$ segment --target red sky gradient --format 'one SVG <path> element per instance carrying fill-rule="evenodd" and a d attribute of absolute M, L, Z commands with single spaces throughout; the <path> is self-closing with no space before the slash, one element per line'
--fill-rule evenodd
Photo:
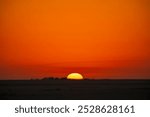
<path fill-rule="evenodd" d="M 150 4 L 149 0 L 0 0 L 0 79 L 22 79 L 39 78 L 47 76 L 64 77 L 73 72 L 80 72 L 84 77 L 97 78 L 146 78 L 150 79 Z"/>

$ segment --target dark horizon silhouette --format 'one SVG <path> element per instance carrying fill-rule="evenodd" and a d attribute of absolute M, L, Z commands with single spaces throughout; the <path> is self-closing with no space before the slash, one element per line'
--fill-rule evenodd
<path fill-rule="evenodd" d="M 133 100 L 145 100 L 150 99 L 150 80 L 128 80 L 122 79 L 118 80 L 116 79 L 114 80 L 110 79 L 94 80 L 90 79 L 78 80 L 69 80 L 65 78 L 45 77 L 41 79 L 21 80 L 0 80 L 0 99 L 6 99 L 17 100 L 15 99 L 24 100 L 35 100 L 40 99 L 38 100 L 44 99 L 42 100 L 57 99 L 61 100 L 64 99 L 68 99 L 66 100 L 75 99 L 85 99 L 83 100 L 90 99 L 96 99 L 101 100 L 101 99 L 105 100 L 109 99 L 110 100 L 122 100 L 126 99 Z"/>

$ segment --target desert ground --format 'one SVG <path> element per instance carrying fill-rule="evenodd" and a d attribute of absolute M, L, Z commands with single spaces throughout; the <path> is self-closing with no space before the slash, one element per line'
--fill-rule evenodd
<path fill-rule="evenodd" d="M 48 79 L 44 80 L 1 80 L 0 83 L 0 99 L 5 100 L 9 99 L 14 100 L 18 99 L 21 100 L 30 100 L 49 100 L 53 99 L 58 100 L 79 100 L 77 99 L 86 100 L 136 100 L 145 100 L 150 99 L 150 80 L 77 80 L 79 81 L 73 80 L 51 79 Z"/>

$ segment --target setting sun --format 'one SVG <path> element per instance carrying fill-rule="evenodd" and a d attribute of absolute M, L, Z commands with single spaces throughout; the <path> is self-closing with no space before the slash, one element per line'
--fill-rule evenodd
<path fill-rule="evenodd" d="M 67 79 L 76 80 L 82 80 L 83 78 L 83 76 L 81 74 L 77 73 L 72 73 L 68 75 L 67 78 Z"/>

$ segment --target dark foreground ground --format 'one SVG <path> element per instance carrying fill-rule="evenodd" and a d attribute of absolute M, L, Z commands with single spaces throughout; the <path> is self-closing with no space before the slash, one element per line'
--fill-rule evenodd
<path fill-rule="evenodd" d="M 80 81 L 64 80 L 31 80 L 21 81 L 17 80 L 19 81 L 0 81 L 0 99 L 9 99 L 13 100 L 18 99 L 22 100 L 23 99 L 27 99 L 25 100 L 32 99 L 36 100 L 39 99 L 48 99 L 46 100 L 55 99 L 86 99 L 103 99 L 105 100 L 110 99 L 112 100 L 117 99 L 121 100 L 124 99 L 137 100 L 141 100 L 150 99 L 150 80 L 84 80 Z"/>

